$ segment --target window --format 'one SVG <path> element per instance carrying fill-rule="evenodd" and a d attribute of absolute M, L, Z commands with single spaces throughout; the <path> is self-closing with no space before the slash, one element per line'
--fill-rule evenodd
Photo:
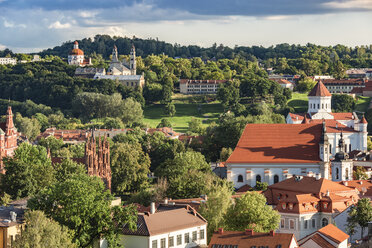
<path fill-rule="evenodd" d="M 322 109 L 324 109 L 324 104 L 322 102 Z"/>
<path fill-rule="evenodd" d="M 261 177 L 262 176 L 258 175 L 256 177 L 256 183 L 259 182 L 261 182 Z"/>
<path fill-rule="evenodd" d="M 349 152 L 353 151 L 352 150 L 352 147 L 350 143 L 349 145 Z"/>
<path fill-rule="evenodd" d="M 320 107 L 320 104 L 317 105 L 319 110 Z"/>
<path fill-rule="evenodd" d="M 338 178 L 339 180 L 339 168 L 336 168 L 336 176 L 335 174 L 337 180 Z"/>
<path fill-rule="evenodd" d="M 329 145 L 329 153 L 332 153 L 332 145 Z"/>
<path fill-rule="evenodd" d="M 295 229 L 295 224 L 294 220 L 290 220 L 289 223 L 290 230 L 291 229 Z"/>
<path fill-rule="evenodd" d="M 196 241 L 197 239 L 197 231 L 193 231 L 192 234 L 192 241 Z"/>
<path fill-rule="evenodd" d="M 184 236 L 184 240 L 185 244 L 187 244 L 191 241 L 189 241 L 190 237 L 189 238 L 189 233 L 185 233 Z"/>
<path fill-rule="evenodd" d="M 274 184 L 279 182 L 279 176 L 278 175 L 274 175 Z"/>
<path fill-rule="evenodd" d="M 181 245 L 182 243 L 182 235 L 177 235 L 177 245 Z"/>
<path fill-rule="evenodd" d="M 327 218 L 323 218 L 322 221 L 322 227 L 324 227 L 328 225 L 328 219 Z"/>
<path fill-rule="evenodd" d="M 204 229 L 200 230 L 200 238 L 202 241 L 205 237 Z"/>
<path fill-rule="evenodd" d="M 166 240 L 164 237 L 162 240 L 161 238 L 160 245 L 161 243 L 161 248 L 166 248 Z"/>
<path fill-rule="evenodd" d="M 243 182 L 243 177 L 244 176 L 240 175 L 238 177 L 238 182 Z"/>
<path fill-rule="evenodd" d="M 169 248 L 170 247 L 174 247 L 174 238 L 172 235 L 170 238 L 169 236 L 168 243 Z"/>
<path fill-rule="evenodd" d="M 280 226 L 281 228 L 285 228 L 285 219 L 281 219 Z"/>
<path fill-rule="evenodd" d="M 157 240 L 153 240 L 152 243 L 152 248 L 157 248 Z"/>
<path fill-rule="evenodd" d="M 346 177 L 346 180 L 349 180 L 349 170 L 350 169 L 346 168 L 345 172 L 346 176 L 345 174 Z"/>
<path fill-rule="evenodd" d="M 316 226 L 316 220 L 314 219 L 312 219 L 312 228 L 315 228 Z"/>
<path fill-rule="evenodd" d="M 308 229 L 308 220 L 305 220 L 304 223 L 304 229 Z"/>

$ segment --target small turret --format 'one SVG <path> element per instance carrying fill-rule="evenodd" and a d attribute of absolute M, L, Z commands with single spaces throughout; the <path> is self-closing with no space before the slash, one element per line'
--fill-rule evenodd
<path fill-rule="evenodd" d="M 130 65 L 131 75 L 136 75 L 136 56 L 135 47 L 132 43 L 132 46 L 130 54 Z"/>

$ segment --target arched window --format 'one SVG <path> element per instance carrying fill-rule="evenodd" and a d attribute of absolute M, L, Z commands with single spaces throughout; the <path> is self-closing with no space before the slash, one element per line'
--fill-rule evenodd
<path fill-rule="evenodd" d="M 349 170 L 350 169 L 346 168 L 345 173 L 346 174 L 345 177 L 346 180 L 349 180 Z"/>
<path fill-rule="evenodd" d="M 323 218 L 322 221 L 322 227 L 324 227 L 328 225 L 328 219 L 327 218 Z"/>
<path fill-rule="evenodd" d="M 243 177 L 244 176 L 240 175 L 238 177 L 238 182 L 243 182 Z"/>
<path fill-rule="evenodd" d="M 318 110 L 320 108 L 320 104 L 318 104 Z"/>
<path fill-rule="evenodd" d="M 336 175 L 335 173 L 336 179 L 339 179 L 339 168 L 336 168 Z"/>
<path fill-rule="evenodd" d="M 352 147 L 350 143 L 349 145 L 349 152 L 353 151 L 352 150 Z"/>
<path fill-rule="evenodd" d="M 274 175 L 274 184 L 279 182 L 279 176 L 278 175 Z"/>
<path fill-rule="evenodd" d="M 329 153 L 332 153 L 332 145 L 329 145 Z"/>
<path fill-rule="evenodd" d="M 324 109 L 324 104 L 322 102 L 322 109 Z"/>
<path fill-rule="evenodd" d="M 261 177 L 262 176 L 258 175 L 256 177 L 256 183 L 259 182 L 261 182 Z"/>

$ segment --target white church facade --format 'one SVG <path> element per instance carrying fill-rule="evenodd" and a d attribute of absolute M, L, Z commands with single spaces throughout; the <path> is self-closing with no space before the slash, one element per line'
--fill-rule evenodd
<path fill-rule="evenodd" d="M 337 181 L 352 180 L 352 171 L 353 163 L 348 157 L 347 153 L 356 150 L 367 151 L 367 122 L 364 117 L 360 120 L 355 113 L 331 113 L 331 95 L 320 81 L 309 94 L 309 108 L 307 113 L 301 114 L 295 114 L 289 113 L 286 119 L 287 124 L 247 124 L 239 141 L 234 151 L 226 162 L 228 180 L 233 182 L 236 189 L 246 185 L 253 187 L 259 182 L 265 182 L 270 185 L 294 176 L 314 176 Z"/>
<path fill-rule="evenodd" d="M 68 56 L 68 64 L 70 65 L 83 66 L 87 66 L 92 65 L 91 58 L 89 58 L 85 59 L 85 57 L 84 53 L 80 48 L 79 50 L 79 45 L 77 41 L 75 41 L 73 47 Z"/>

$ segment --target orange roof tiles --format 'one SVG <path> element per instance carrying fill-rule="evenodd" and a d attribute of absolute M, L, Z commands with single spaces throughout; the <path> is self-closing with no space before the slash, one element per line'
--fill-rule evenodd
<path fill-rule="evenodd" d="M 358 190 L 360 194 L 364 196 L 365 197 L 372 197 L 372 181 L 370 180 L 351 180 L 353 181 L 348 181 L 338 182 L 341 184 L 345 186 L 350 188 L 354 188 Z"/>
<path fill-rule="evenodd" d="M 301 246 L 310 240 L 314 241 L 316 244 L 323 248 L 335 248 L 335 246 L 334 246 L 330 243 L 324 238 L 320 235 L 316 233 L 317 234 L 315 234 L 305 242 L 300 244 L 302 245 Z"/>
<path fill-rule="evenodd" d="M 331 94 L 321 81 L 319 81 L 310 92 L 308 95 L 309 96 L 332 96 Z"/>
<path fill-rule="evenodd" d="M 328 225 L 316 231 L 324 235 L 332 240 L 337 243 L 340 243 L 349 238 L 349 235 L 348 235 L 339 229 L 334 225 L 332 224 L 328 224 Z"/>
<path fill-rule="evenodd" d="M 223 231 L 223 234 L 218 233 L 214 233 L 212 237 L 208 247 L 210 248 L 214 245 L 238 245 L 238 247 L 254 247 L 252 246 L 258 247 L 262 246 L 267 247 L 276 247 L 280 244 L 282 248 L 290 247 L 291 243 L 296 241 L 296 240 L 293 234 L 277 233 L 273 235 L 269 233 L 255 233 L 252 235 L 246 234 L 245 232 L 233 231 Z"/>
<path fill-rule="evenodd" d="M 353 113 L 351 112 L 348 112 L 344 113 L 332 113 L 332 116 L 333 114 L 335 120 L 353 120 Z"/>
<path fill-rule="evenodd" d="M 80 49 L 72 49 L 70 53 L 70 55 L 84 55 L 84 52 Z"/>
<path fill-rule="evenodd" d="M 319 143 L 322 130 L 322 124 L 304 124 L 300 125 L 296 124 L 247 124 L 235 149 L 227 161 L 228 165 L 230 163 L 315 163 L 320 162 L 318 142 Z"/>
<path fill-rule="evenodd" d="M 368 123 L 364 115 L 363 114 L 363 119 L 362 117 L 361 123 L 368 124 Z"/>

